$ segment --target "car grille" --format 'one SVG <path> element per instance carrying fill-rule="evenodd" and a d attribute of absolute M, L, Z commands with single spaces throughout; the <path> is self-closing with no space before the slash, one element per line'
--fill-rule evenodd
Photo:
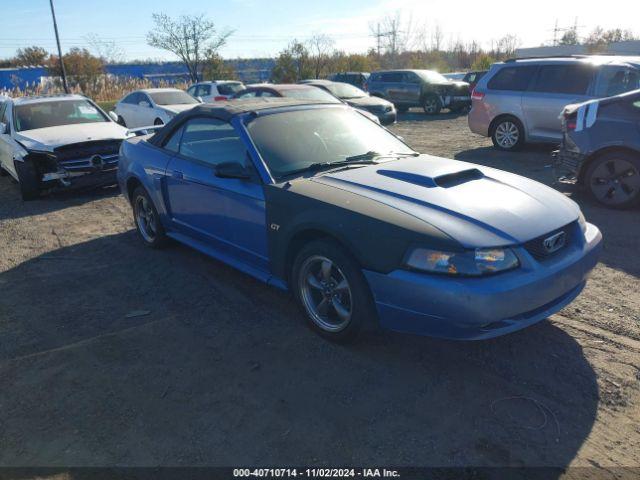
<path fill-rule="evenodd" d="M 545 260 L 562 252 L 574 241 L 574 232 L 577 224 L 573 221 L 572 223 L 553 231 L 533 239 L 523 244 L 523 246 L 528 252 L 533 257 L 537 260 Z M 556 250 L 550 252 L 545 246 L 545 240 L 561 232 L 565 235 L 564 240 L 564 244 Z"/>
<path fill-rule="evenodd" d="M 59 166 L 68 171 L 73 172 L 77 172 L 107 169 L 116 167 L 119 159 L 119 150 L 122 140 L 108 140 L 104 141 L 86 142 L 63 146 L 54 150 Z"/>

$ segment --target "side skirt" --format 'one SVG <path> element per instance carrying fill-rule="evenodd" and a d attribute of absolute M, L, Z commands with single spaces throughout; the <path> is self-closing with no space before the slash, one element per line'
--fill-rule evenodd
<path fill-rule="evenodd" d="M 284 291 L 288 291 L 288 286 L 284 280 L 275 276 L 270 273 L 254 267 L 231 256 L 215 249 L 205 243 L 183 234 L 170 231 L 166 235 L 175 240 L 237 269 L 261 281 Z"/>

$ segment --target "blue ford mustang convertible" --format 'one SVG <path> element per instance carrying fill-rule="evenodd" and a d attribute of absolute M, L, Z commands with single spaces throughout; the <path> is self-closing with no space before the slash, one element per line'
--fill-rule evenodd
<path fill-rule="evenodd" d="M 267 283 L 292 292 L 315 331 L 334 341 L 352 340 L 365 322 L 374 321 L 391 330 L 460 339 L 485 339 L 522 329 L 560 310 L 580 293 L 601 249 L 601 234 L 595 226 L 586 222 L 577 205 L 563 195 L 539 183 L 503 171 L 417 153 L 391 133 L 350 107 L 340 104 L 312 104 L 283 99 L 265 99 L 197 106 L 180 114 L 154 134 L 130 139 L 122 143 L 118 175 L 122 191 L 131 203 L 138 233 L 145 244 L 156 249 L 172 238 L 227 263 Z"/>

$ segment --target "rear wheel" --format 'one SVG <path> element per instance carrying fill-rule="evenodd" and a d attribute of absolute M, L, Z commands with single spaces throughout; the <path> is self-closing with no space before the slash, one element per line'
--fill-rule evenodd
<path fill-rule="evenodd" d="M 437 95 L 433 94 L 429 94 L 424 97 L 423 102 L 423 109 L 426 114 L 431 115 L 436 115 L 440 113 L 442 106 L 440 99 Z"/>
<path fill-rule="evenodd" d="M 307 244 L 297 255 L 292 269 L 291 286 L 297 300 L 301 306 L 311 327 L 322 336 L 332 341 L 341 342 L 353 341 L 366 322 L 375 319 L 375 307 L 365 279 L 357 262 L 337 243 L 327 240 L 319 240 Z"/>
<path fill-rule="evenodd" d="M 37 170 L 30 160 L 26 160 L 22 161 L 18 161 L 14 162 L 18 179 L 22 199 L 25 201 L 33 200 L 38 198 L 40 194 L 40 183 Z"/>
<path fill-rule="evenodd" d="M 491 136 L 493 144 L 497 149 L 505 151 L 513 151 L 521 149 L 524 143 L 524 130 L 521 123 L 515 117 L 503 117 L 497 121 L 493 128 Z"/>
<path fill-rule="evenodd" d="M 585 183 L 588 187 L 591 194 L 600 204 L 611 208 L 622 209 L 632 207 L 640 202 L 640 156 L 625 152 L 608 152 L 595 159 L 589 166 L 585 176 Z"/>
<path fill-rule="evenodd" d="M 132 204 L 134 219 L 138 233 L 140 237 L 146 245 L 152 248 L 160 248 L 166 245 L 168 238 L 161 223 L 156 209 L 150 197 L 147 192 L 143 187 L 139 186 L 134 191 L 132 198 Z"/>

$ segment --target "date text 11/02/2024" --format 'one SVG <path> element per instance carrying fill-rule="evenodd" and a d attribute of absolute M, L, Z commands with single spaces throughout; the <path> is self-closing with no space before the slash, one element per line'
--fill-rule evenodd
<path fill-rule="evenodd" d="M 266 469 L 233 469 L 233 476 L 236 478 L 248 477 L 269 478 L 294 478 L 298 477 L 317 478 L 355 478 L 359 477 L 366 478 L 389 478 L 400 477 L 400 473 L 396 470 L 381 468 L 344 469 L 328 468 L 308 468 L 304 469 L 288 468 L 276 469 L 278 468 L 270 468 Z"/>

